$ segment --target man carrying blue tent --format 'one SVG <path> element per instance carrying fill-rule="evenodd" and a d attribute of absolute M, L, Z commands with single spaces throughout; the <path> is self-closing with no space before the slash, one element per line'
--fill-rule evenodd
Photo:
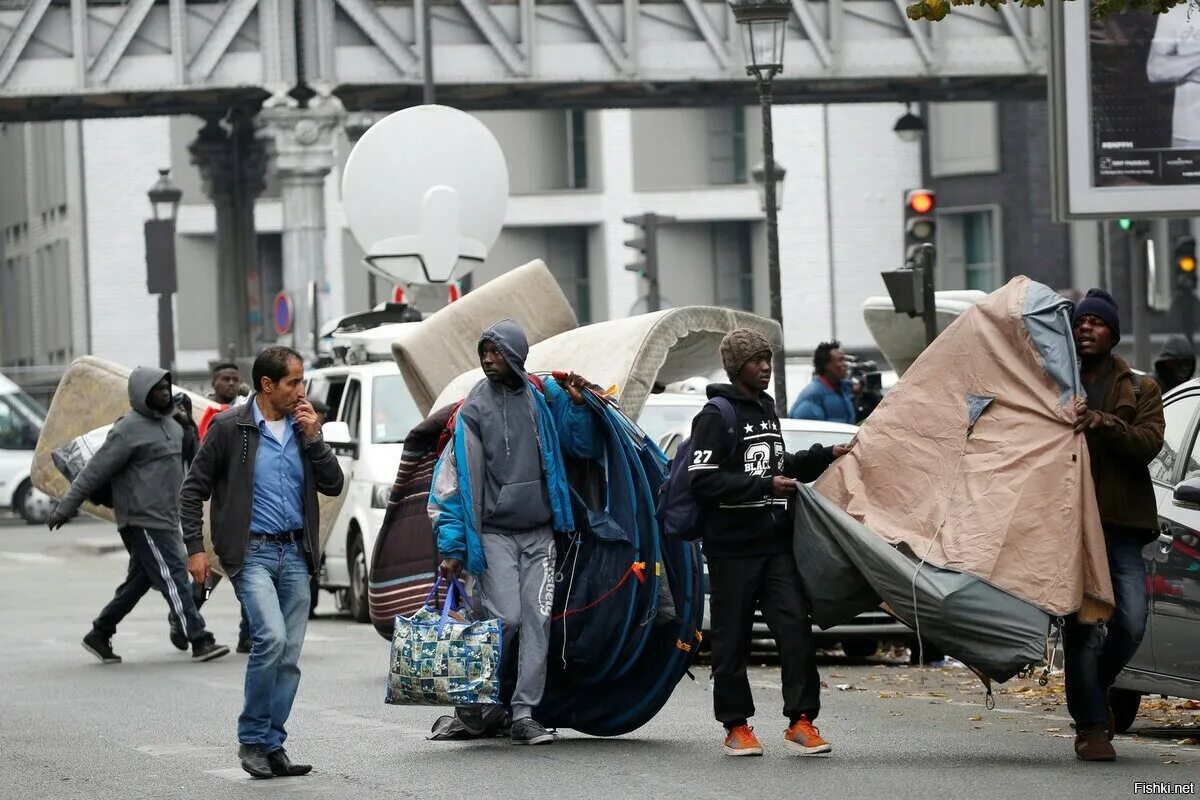
<path fill-rule="evenodd" d="M 514 320 L 503 320 L 486 331 L 477 343 L 480 363 L 486 378 L 474 387 L 458 411 L 453 444 L 445 449 L 435 470 L 429 504 L 444 578 L 455 578 L 464 568 L 476 577 L 485 615 L 503 621 L 503 685 L 511 694 L 511 743 L 528 746 L 553 742 L 553 736 L 531 716 L 543 697 L 546 680 L 555 572 L 555 533 L 575 530 L 564 457 L 598 458 L 602 447 L 594 414 L 583 404 L 584 379 L 571 373 L 564 382 L 541 380 L 525 372 L 525 361 L 529 349 L 525 334 Z M 506 715 L 500 706 L 458 708 L 456 717 L 470 735 L 489 735 L 504 727 Z"/>

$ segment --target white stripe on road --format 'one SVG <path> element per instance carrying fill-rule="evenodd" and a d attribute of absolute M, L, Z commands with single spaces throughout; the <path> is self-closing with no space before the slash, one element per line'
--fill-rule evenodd
<path fill-rule="evenodd" d="M 4 551 L 0 553 L 0 559 L 8 560 L 23 564 L 40 564 L 49 565 L 62 563 L 66 560 L 62 557 L 46 555 L 42 553 L 32 552 Z"/>
<path fill-rule="evenodd" d="M 185 637 L 190 641 L 192 637 L 188 631 L 186 619 L 176 585 L 164 560 L 147 529 L 142 529 L 147 542 L 157 562 L 166 586 L 168 599 L 174 608 L 175 613 Z"/>

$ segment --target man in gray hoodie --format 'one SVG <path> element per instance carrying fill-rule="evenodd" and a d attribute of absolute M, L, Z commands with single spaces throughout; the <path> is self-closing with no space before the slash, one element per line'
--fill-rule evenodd
<path fill-rule="evenodd" d="M 574 530 L 563 457 L 596 458 L 603 452 L 594 415 L 583 403 L 583 380 L 572 373 L 563 382 L 532 380 L 524 368 L 529 349 L 524 332 L 514 320 L 504 320 L 485 331 L 478 343 L 480 363 L 486 378 L 474 387 L 458 412 L 454 444 L 443 451 L 431 494 L 431 516 L 443 561 L 439 570 L 447 578 L 456 577 L 464 568 L 476 575 L 485 614 L 503 620 L 504 688 L 511 691 L 512 743 L 523 745 L 549 744 L 554 737 L 531 716 L 542 699 L 546 679 L 556 563 L 555 532 Z M 471 735 L 486 735 L 501 724 L 495 707 L 457 709 L 458 718 Z"/>
<path fill-rule="evenodd" d="M 77 513 L 81 504 L 110 482 L 119 532 L 131 558 L 127 576 L 83 640 L 83 647 L 104 663 L 120 663 L 121 658 L 112 651 L 111 640 L 119 623 L 152 586 L 163 594 L 192 648 L 194 661 L 209 661 L 228 654 L 230 648 L 216 643 L 195 606 L 180 526 L 179 497 L 184 475 L 183 445 L 185 432 L 173 415 L 171 374 L 159 368 L 137 367 L 129 377 L 128 392 L 132 411 L 119 418 L 104 442 L 88 462 L 48 520 L 49 527 L 56 530 Z"/>

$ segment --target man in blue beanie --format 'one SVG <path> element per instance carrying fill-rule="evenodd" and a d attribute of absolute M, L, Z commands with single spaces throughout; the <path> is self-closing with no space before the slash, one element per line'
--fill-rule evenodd
<path fill-rule="evenodd" d="M 1115 679 L 1136 652 L 1146 630 L 1148 603 L 1142 548 L 1157 535 L 1157 504 L 1148 466 L 1162 448 L 1165 425 L 1161 391 L 1152 378 L 1135 373 L 1126 362 L 1112 353 L 1121 336 L 1117 302 L 1104 290 L 1091 289 L 1073 313 L 1073 329 L 1086 399 L 1077 399 L 1075 429 L 1086 436 L 1096 496 L 1104 531 L 1115 602 L 1113 616 L 1106 624 L 1085 624 L 1072 614 L 1064 627 L 1066 699 L 1076 730 L 1075 752 L 1084 761 L 1113 761 L 1116 756 L 1112 743 L 1114 721 L 1107 694 Z"/>

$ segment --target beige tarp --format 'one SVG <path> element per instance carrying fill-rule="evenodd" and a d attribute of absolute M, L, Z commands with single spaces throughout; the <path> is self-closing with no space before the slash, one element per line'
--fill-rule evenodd
<path fill-rule="evenodd" d="M 853 453 L 838 461 L 818 482 L 814 488 L 889 543 L 906 546 L 933 565 L 967 572 L 1056 616 L 1080 610 L 1089 619 L 1109 616 L 1113 598 L 1104 542 L 1084 438 L 1073 431 L 1070 397 L 1053 377 L 1025 322 L 1032 291 L 1049 291 L 1020 277 L 965 312 L 922 354 L 860 430 Z M 969 420 L 971 406 L 985 406 L 971 431 Z"/>
<path fill-rule="evenodd" d="M 748 327 L 761 331 L 777 348 L 781 345 L 780 327 L 771 320 L 750 313 L 721 308 L 696 306 L 678 308 L 593 324 L 559 334 L 531 347 L 526 366 L 531 371 L 574 371 L 604 388 L 615 386 L 621 409 L 632 419 L 637 419 L 646 399 L 656 382 L 669 383 L 709 373 L 720 367 L 719 345 L 724 335 L 735 328 Z M 435 405 L 439 407 L 462 398 L 484 375 L 476 368 L 458 377 L 440 395 Z M 462 341 L 476 361 L 475 346 L 484 324 L 470 339 Z M 493 322 L 503 318 L 503 310 L 497 307 Z"/>
<path fill-rule="evenodd" d="M 50 458 L 53 451 L 87 432 L 112 423 L 119 417 L 129 411 L 127 384 L 131 369 L 99 358 L 89 356 L 78 359 L 69 366 L 53 398 L 35 451 L 32 481 L 36 488 L 57 499 L 64 496 L 69 487 L 68 483 Z M 320 497 L 322 547 L 328 541 L 334 521 L 346 495 L 346 489 L 338 498 Z M 115 523 L 112 509 L 85 503 L 81 510 L 94 516 Z M 203 397 L 189 392 L 193 405 L 193 416 L 198 422 L 212 403 Z M 206 506 L 205 539 L 210 555 L 214 558 L 208 528 Z"/>
<path fill-rule="evenodd" d="M 435 313 L 417 325 L 404 326 L 393 345 L 394 356 L 417 407 L 426 415 L 433 409 L 435 400 L 452 380 L 479 364 L 476 345 L 481 332 L 503 318 L 510 317 L 521 324 L 531 345 L 578 326 L 576 316 L 549 269 L 540 259 L 504 274 Z"/>

